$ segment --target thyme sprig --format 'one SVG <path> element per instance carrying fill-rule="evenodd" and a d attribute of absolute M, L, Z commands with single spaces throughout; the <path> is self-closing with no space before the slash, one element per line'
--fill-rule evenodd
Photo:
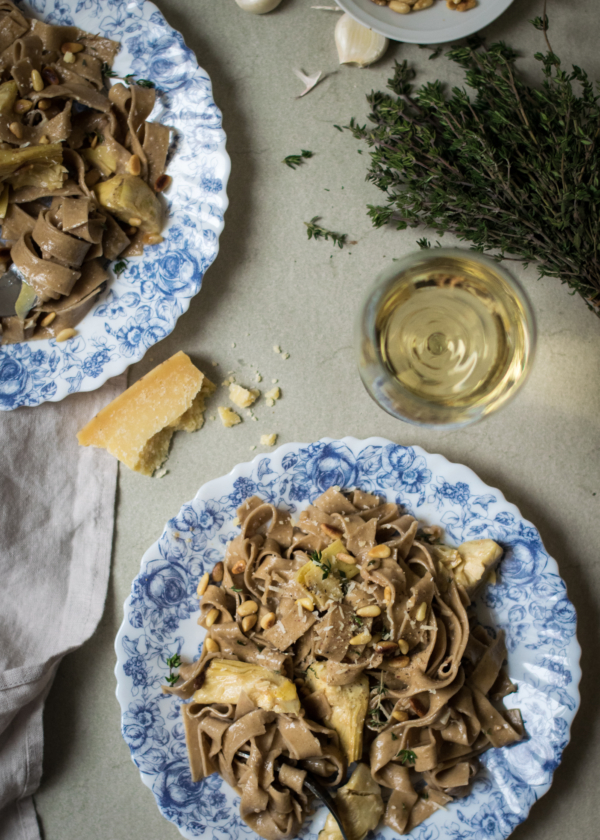
<path fill-rule="evenodd" d="M 396 757 L 400 759 L 401 763 L 404 765 L 414 765 L 416 761 L 417 756 L 414 752 L 410 750 L 404 749 L 405 750 L 400 750 Z"/>
<path fill-rule="evenodd" d="M 392 222 L 399 230 L 426 224 L 440 235 L 451 231 L 478 252 L 490 252 L 497 258 L 536 262 L 540 276 L 556 277 L 584 298 L 589 308 L 600 316 L 600 98 L 586 72 L 576 65 L 565 71 L 547 38 L 548 20 L 545 14 L 531 23 L 543 32 L 548 51 L 534 54 L 543 71 L 541 85 L 533 88 L 522 78 L 516 65 L 517 53 L 503 42 L 485 47 L 477 37 L 445 54 L 463 69 L 472 94 L 457 86 L 449 92 L 440 80 L 413 89 L 414 71 L 404 62 L 396 65 L 388 92 L 373 92 L 369 97 L 371 126 L 360 125 L 353 119 L 347 127 L 371 148 L 368 178 L 387 194 L 387 204 L 369 207 L 369 214 L 376 228 Z"/>
<path fill-rule="evenodd" d="M 304 159 L 312 158 L 315 154 L 311 151 L 307 150 L 301 150 L 301 154 L 297 155 L 297 154 L 288 155 L 288 156 L 284 158 L 282 162 L 294 170 L 303 163 Z"/>
<path fill-rule="evenodd" d="M 328 240 L 331 239 L 334 245 L 337 245 L 340 249 L 346 244 L 347 234 L 340 234 L 327 229 L 318 224 L 321 217 L 319 216 L 314 216 L 310 222 L 305 222 L 307 229 L 307 233 L 308 239 L 314 238 L 315 240 L 320 239 Z"/>
<path fill-rule="evenodd" d="M 116 276 L 120 276 L 126 269 L 129 261 L 126 259 L 122 259 L 114 264 L 113 269 Z"/>
<path fill-rule="evenodd" d="M 101 74 L 108 78 L 115 78 L 120 79 L 125 82 L 129 86 L 135 84 L 141 87 L 150 88 L 155 88 L 156 86 L 153 81 L 145 79 L 137 79 L 135 73 L 131 73 L 124 76 L 120 76 L 109 66 L 107 62 L 102 63 Z"/>
<path fill-rule="evenodd" d="M 179 674 L 173 672 L 173 669 L 179 668 L 181 664 L 181 659 L 179 654 L 177 653 L 166 659 L 166 663 L 169 668 L 169 675 L 165 678 L 167 683 L 172 686 L 176 683 L 179 677 Z"/>
<path fill-rule="evenodd" d="M 322 559 L 322 552 L 309 552 L 309 557 L 311 561 L 321 569 L 322 573 L 322 580 L 326 580 L 331 572 L 332 571 L 331 562 L 327 560 L 323 562 Z"/>

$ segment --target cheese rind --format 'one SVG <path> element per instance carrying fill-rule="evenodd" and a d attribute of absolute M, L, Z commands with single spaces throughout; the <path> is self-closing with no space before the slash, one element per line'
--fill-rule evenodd
<path fill-rule="evenodd" d="M 191 361 L 187 355 L 180 351 L 148 373 L 98 413 L 77 435 L 80 445 L 104 448 L 128 467 L 145 475 L 151 475 L 166 459 L 172 434 L 179 429 L 194 431 L 203 425 L 204 398 L 216 388 Z"/>

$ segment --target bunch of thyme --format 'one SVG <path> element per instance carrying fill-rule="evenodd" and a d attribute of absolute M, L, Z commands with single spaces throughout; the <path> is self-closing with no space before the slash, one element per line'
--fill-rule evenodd
<path fill-rule="evenodd" d="M 369 206 L 369 214 L 375 227 L 394 222 L 399 230 L 426 224 L 442 236 L 447 230 L 472 243 L 473 250 L 492 253 L 496 258 L 537 262 L 540 276 L 556 277 L 584 298 L 589 308 L 600 316 L 600 148 L 600 99 L 586 73 L 577 66 L 565 71 L 547 39 L 548 18 L 545 14 L 531 23 L 543 31 L 548 50 L 534 55 L 541 65 L 543 77 L 540 87 L 531 87 L 522 79 L 516 66 L 517 53 L 503 42 L 486 47 L 480 39 L 470 39 L 465 46 L 452 48 L 446 56 L 464 69 L 466 81 L 473 93 L 457 87 L 448 92 L 440 80 L 413 90 L 414 71 L 404 62 L 396 65 L 389 92 L 372 92 L 368 98 L 373 126 L 359 126 L 353 118 L 347 128 L 371 147 L 368 178 L 388 195 L 386 206 Z M 426 239 L 418 244 L 429 247 Z"/>

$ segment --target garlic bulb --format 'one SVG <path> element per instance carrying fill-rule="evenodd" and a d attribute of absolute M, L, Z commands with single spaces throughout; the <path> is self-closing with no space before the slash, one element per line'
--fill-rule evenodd
<path fill-rule="evenodd" d="M 244 10 L 256 14 L 265 14 L 275 9 L 280 4 L 281 0 L 236 0 L 237 5 Z"/>
<path fill-rule="evenodd" d="M 379 60 L 387 50 L 389 43 L 387 38 L 360 24 L 349 15 L 345 13 L 338 21 L 335 28 L 335 40 L 340 64 L 354 64 L 360 67 L 365 67 Z"/>

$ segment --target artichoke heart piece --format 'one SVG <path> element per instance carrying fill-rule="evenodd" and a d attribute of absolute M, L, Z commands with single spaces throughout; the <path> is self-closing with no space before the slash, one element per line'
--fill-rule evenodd
<path fill-rule="evenodd" d="M 349 840 L 364 840 L 369 831 L 376 828 L 383 814 L 384 806 L 379 786 L 372 777 L 369 767 L 359 762 L 347 784 L 339 789 L 335 797 L 335 803 Z M 318 840 L 342 840 L 341 832 L 333 816 L 329 813 L 324 827 L 318 835 Z"/>
<path fill-rule="evenodd" d="M 150 187 L 140 177 L 128 174 L 119 174 L 108 180 L 97 184 L 94 189 L 98 202 L 121 221 L 127 224 L 133 224 L 132 220 L 140 220 L 139 228 L 144 232 L 158 234 L 162 228 L 162 208 L 159 200 Z"/>
<path fill-rule="evenodd" d="M 5 187 L 0 187 L 1 192 L 0 195 L 0 220 L 3 220 L 6 216 L 8 208 L 8 204 L 9 196 L 10 189 L 8 185 L 3 186 Z"/>
<path fill-rule="evenodd" d="M 14 105 L 18 95 L 18 87 L 16 81 L 8 81 L 0 85 L 0 114 L 12 114 Z"/>
<path fill-rule="evenodd" d="M 483 580 L 487 573 L 492 570 L 503 554 L 503 548 L 491 539 L 478 540 L 468 541 L 460 545 L 457 550 L 462 562 L 454 571 L 456 581 L 468 588 L 475 588 L 476 584 Z"/>
<path fill-rule="evenodd" d="M 194 693 L 194 701 L 201 704 L 223 703 L 237 705 L 241 690 L 261 709 L 278 713 L 298 715 L 301 709 L 296 687 L 292 681 L 265 667 L 232 660 L 213 659 L 206 670 L 204 685 Z"/>
<path fill-rule="evenodd" d="M 82 157 L 93 167 L 97 168 L 105 178 L 111 175 L 117 170 L 117 160 L 115 156 L 110 150 L 106 144 L 100 144 L 94 148 L 87 148 L 81 151 Z"/>
<path fill-rule="evenodd" d="M 15 313 L 18 318 L 23 321 L 25 320 L 28 314 L 35 304 L 37 299 L 37 294 L 33 288 L 23 280 L 19 295 L 15 304 Z"/>
<path fill-rule="evenodd" d="M 27 165 L 34 164 L 39 167 L 50 168 L 62 163 L 62 146 L 59 142 L 53 144 L 37 145 L 16 149 L 0 149 L 0 180 L 5 181 L 15 174 L 19 168 Z M 60 186 L 62 186 L 62 174 L 61 181 Z"/>
<path fill-rule="evenodd" d="M 50 191 L 61 189 L 64 183 L 67 173 L 67 169 L 60 164 L 45 165 L 34 163 L 25 166 L 7 178 L 7 182 L 15 189 L 27 187 L 35 187 Z"/>
<path fill-rule="evenodd" d="M 324 719 L 324 723 L 338 734 L 342 748 L 347 758 L 349 764 L 360 759 L 362 755 L 363 741 L 363 729 L 369 702 L 369 684 L 368 677 L 363 673 L 352 683 L 340 686 L 327 684 L 323 678 L 326 666 L 326 662 L 315 662 L 307 669 L 306 682 L 311 691 L 322 691 L 332 709 L 331 715 Z"/>

